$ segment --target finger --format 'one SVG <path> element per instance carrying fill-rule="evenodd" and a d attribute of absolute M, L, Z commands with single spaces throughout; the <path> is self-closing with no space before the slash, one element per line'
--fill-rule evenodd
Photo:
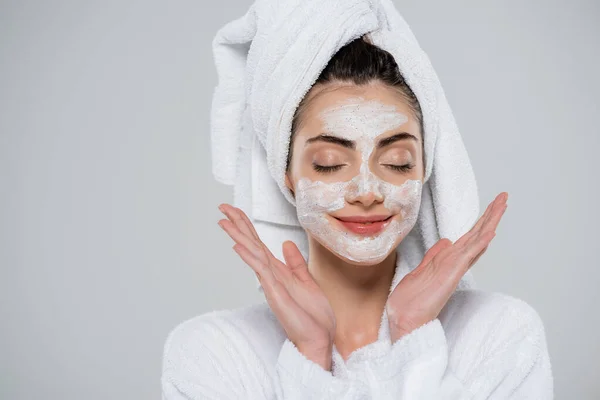
<path fill-rule="evenodd" d="M 500 219 L 507 207 L 506 203 L 501 209 L 500 206 L 506 199 L 506 192 L 499 195 L 490 205 L 477 224 L 478 230 L 472 229 L 469 233 L 464 235 L 452 246 L 439 252 L 434 257 L 434 267 L 439 267 L 446 271 L 448 278 L 452 281 L 458 282 L 466 272 L 476 261 L 483 253 L 491 241 L 496 235 L 495 229 L 498 224 Z"/>
<path fill-rule="evenodd" d="M 479 229 L 480 232 L 484 230 L 486 226 L 488 226 L 491 220 L 492 220 L 497 216 L 499 212 L 501 212 L 505 209 L 507 205 L 506 203 L 508 196 L 507 192 L 503 192 L 496 197 L 494 204 L 490 211 L 485 219 L 482 219 Z"/>
<path fill-rule="evenodd" d="M 262 244 L 264 251 L 270 267 L 273 272 L 276 276 L 286 287 L 290 284 L 293 277 L 293 272 L 282 262 L 273 255 L 267 247 L 266 245 Z"/>
<path fill-rule="evenodd" d="M 506 211 L 508 206 L 506 203 L 502 206 L 498 206 L 498 208 L 489 218 L 485 225 L 481 229 L 481 233 L 491 232 L 495 232 L 499 224 L 502 217 Z"/>
<path fill-rule="evenodd" d="M 256 257 L 260 259 L 263 263 L 268 264 L 268 261 L 261 248 L 255 241 L 239 230 L 239 229 L 231 220 L 222 219 L 218 221 L 219 226 L 237 243 L 241 244 L 247 249 Z"/>
<path fill-rule="evenodd" d="M 249 227 L 250 230 L 255 238 L 255 239 L 260 240 L 259 236 L 254 227 L 248 216 L 240 209 L 238 209 L 243 219 Z"/>
<path fill-rule="evenodd" d="M 498 206 L 505 204 L 508 197 L 508 192 L 503 192 L 498 194 L 494 200 L 490 204 L 486 210 L 486 213 L 480 219 L 476 225 L 476 229 L 480 228 L 488 221 L 490 216 L 496 211 Z"/>
<path fill-rule="evenodd" d="M 239 209 L 234 207 L 228 204 L 224 203 L 219 206 L 219 210 L 220 210 L 237 226 L 239 230 L 250 238 L 255 240 L 259 240 L 258 235 L 248 225 L 242 215 L 244 213 Z"/>
<path fill-rule="evenodd" d="M 284 258 L 287 265 L 295 276 L 302 282 L 306 283 L 310 282 L 314 282 L 314 280 L 308 269 L 306 262 L 303 256 L 296 245 L 296 244 L 290 241 L 285 241 L 282 246 Z"/>
<path fill-rule="evenodd" d="M 273 274 L 286 285 L 288 284 L 293 275 L 286 265 L 276 258 L 264 243 L 260 239 L 250 220 L 241 209 L 237 208 L 223 202 L 218 208 L 229 218 L 229 221 L 225 220 L 218 221 L 219 223 L 235 241 L 242 244 L 270 267 Z"/>
<path fill-rule="evenodd" d="M 496 235 L 496 233 L 492 231 L 488 231 L 474 237 L 468 246 L 461 252 L 459 254 L 457 258 L 454 262 L 458 267 L 452 269 L 455 278 L 460 279 L 473 264 L 475 259 L 477 258 L 484 249 L 488 247 L 491 241 Z"/>
<path fill-rule="evenodd" d="M 257 241 L 242 232 L 232 221 L 223 219 L 219 221 L 219 225 L 224 229 L 233 240 L 242 245 L 252 253 L 254 257 L 258 258 L 262 262 L 270 268 L 275 277 L 287 285 L 292 276 L 292 272 L 272 254 L 266 245 L 260 240 Z"/>
<path fill-rule="evenodd" d="M 480 233 L 481 229 L 486 223 L 497 208 L 498 205 L 507 200 L 508 192 L 502 192 L 489 204 L 484 213 L 478 220 L 476 224 L 464 235 L 456 241 L 455 245 L 462 248 L 474 235 Z"/>
<path fill-rule="evenodd" d="M 257 276 L 263 288 L 267 286 L 272 286 L 274 281 L 276 279 L 268 265 L 258 258 L 249 250 L 243 245 L 237 242 L 233 247 L 234 251 L 241 257 L 243 261 L 253 269 Z"/>
<path fill-rule="evenodd" d="M 235 244 L 234 249 L 246 263 L 258 272 L 260 281 L 268 304 L 278 319 L 285 326 L 290 326 L 289 318 L 297 318 L 306 313 L 291 296 L 285 285 L 276 279 L 269 268 L 265 266 L 257 259 L 252 255 L 250 251 L 241 245 Z"/>
<path fill-rule="evenodd" d="M 499 205 L 488 218 L 484 225 L 480 229 L 478 233 L 477 233 L 467 240 L 462 249 L 463 252 L 474 243 L 478 242 L 479 238 L 483 235 L 491 232 L 495 234 L 495 231 L 498 225 L 500 220 L 507 208 L 507 204 Z"/>
<path fill-rule="evenodd" d="M 260 247 L 265 254 L 265 257 L 269 257 L 280 262 L 272 253 L 268 248 L 261 240 L 252 223 L 245 213 L 240 209 L 224 203 L 218 208 L 223 212 L 235 223 L 239 230 L 249 237 L 255 240 L 257 246 Z"/>
<path fill-rule="evenodd" d="M 479 259 L 487 250 L 489 246 L 489 243 L 488 245 L 484 247 L 484 248 L 471 262 L 469 268 L 470 269 Z"/>
<path fill-rule="evenodd" d="M 508 206 L 505 203 L 502 207 L 499 203 L 495 208 L 488 216 L 483 226 L 480 227 L 478 232 L 468 238 L 462 247 L 458 248 L 459 250 L 457 257 L 447 265 L 453 264 L 458 265 L 458 268 L 452 267 L 450 274 L 459 280 L 469 268 L 470 269 L 488 247 L 490 243 L 496 235 L 495 229 L 498 225 L 501 218 Z"/>
<path fill-rule="evenodd" d="M 265 278 L 267 283 L 272 286 L 276 283 L 273 281 L 277 281 L 281 284 L 287 287 L 292 274 L 291 271 L 286 270 L 286 266 L 280 267 L 276 267 L 272 265 L 270 258 L 264 257 L 264 253 L 261 253 L 261 257 L 258 257 L 246 247 L 238 243 L 236 243 L 233 248 L 247 264 L 254 269 L 256 267 L 255 272 L 258 272 L 258 278 L 264 289 L 263 282 L 263 278 Z M 275 260 L 282 264 L 276 258 Z"/>

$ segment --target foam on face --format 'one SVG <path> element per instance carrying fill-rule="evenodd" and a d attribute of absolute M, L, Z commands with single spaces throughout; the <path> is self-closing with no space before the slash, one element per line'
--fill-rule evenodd
<path fill-rule="evenodd" d="M 408 120 L 407 116 L 397 111 L 395 107 L 374 100 L 366 101 L 361 97 L 356 97 L 347 100 L 341 104 L 323 111 L 320 116 L 324 123 L 327 132 L 346 139 L 355 141 L 362 160 L 359 173 L 349 181 L 328 183 L 302 178 L 298 181 L 296 192 L 297 213 L 300 224 L 323 245 L 339 255 L 356 262 L 380 262 L 390 253 L 399 237 L 408 233 L 416 223 L 421 201 L 422 184 L 420 180 L 408 180 L 398 186 L 379 179 L 369 168 L 369 158 L 375 146 L 377 137 L 387 131 L 398 128 Z M 352 199 L 370 192 L 383 199 L 383 204 L 390 214 L 401 214 L 401 221 L 396 217 L 378 235 L 367 237 L 348 232 L 331 224 L 329 214 L 344 208 L 347 199 Z"/>

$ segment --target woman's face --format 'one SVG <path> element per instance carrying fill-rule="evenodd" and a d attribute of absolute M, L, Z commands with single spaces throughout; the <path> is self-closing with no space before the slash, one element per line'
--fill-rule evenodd
<path fill-rule="evenodd" d="M 377 82 L 371 85 L 315 86 L 308 94 L 308 102 L 302 116 L 302 121 L 293 141 L 292 157 L 285 183 L 294 193 L 299 221 L 310 237 L 343 259 L 353 264 L 369 265 L 381 262 L 392 252 L 415 225 L 420 207 L 423 173 L 422 139 L 418 122 L 407 103 L 397 91 Z"/>

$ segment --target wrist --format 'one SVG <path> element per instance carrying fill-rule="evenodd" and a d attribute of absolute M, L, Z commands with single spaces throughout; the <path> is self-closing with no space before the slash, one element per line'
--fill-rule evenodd
<path fill-rule="evenodd" d="M 332 346 L 321 347 L 317 349 L 311 348 L 306 348 L 298 345 L 298 350 L 308 359 L 313 362 L 321 366 L 325 371 L 331 371 L 332 363 Z"/>
<path fill-rule="evenodd" d="M 390 323 L 390 337 L 392 344 L 399 340 L 406 335 L 410 333 L 419 327 L 415 324 L 394 324 Z"/>

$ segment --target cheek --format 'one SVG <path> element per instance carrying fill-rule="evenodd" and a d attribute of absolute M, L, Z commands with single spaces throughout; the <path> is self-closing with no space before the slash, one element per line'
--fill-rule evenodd
<path fill-rule="evenodd" d="M 297 194 L 296 203 L 299 216 L 306 215 L 332 212 L 344 208 L 345 204 L 345 194 L 348 184 L 347 182 L 327 183 L 318 181 L 314 182 L 302 177 L 298 182 L 297 187 Z"/>
<path fill-rule="evenodd" d="M 407 218 L 410 214 L 417 214 L 420 206 L 422 191 L 422 185 L 420 179 L 409 179 L 399 186 L 387 184 L 384 188 L 384 207 L 394 213 L 400 213 L 403 218 Z"/>
<path fill-rule="evenodd" d="M 373 173 L 382 180 L 393 185 L 400 186 L 409 180 L 421 180 L 423 172 L 422 160 L 411 156 L 400 156 L 396 157 L 390 156 L 385 156 L 371 163 L 370 168 Z M 412 165 L 412 169 L 401 171 L 396 171 L 385 164 L 394 165 Z"/>
<path fill-rule="evenodd" d="M 411 180 L 420 180 L 422 175 L 422 170 L 419 165 L 415 164 L 413 168 L 407 171 L 402 172 L 394 171 L 387 167 L 383 166 L 379 166 L 375 167 L 376 170 L 375 175 L 379 176 L 380 181 L 382 181 L 389 185 L 400 187 L 406 183 Z"/>
<path fill-rule="evenodd" d="M 317 180 L 318 174 L 314 169 L 312 165 L 312 159 L 310 155 L 305 152 L 300 152 L 300 151 L 294 154 L 291 165 L 292 165 L 292 175 L 296 183 L 296 192 L 300 192 L 301 190 L 299 181 L 303 179 L 307 179 L 312 181 Z"/>

